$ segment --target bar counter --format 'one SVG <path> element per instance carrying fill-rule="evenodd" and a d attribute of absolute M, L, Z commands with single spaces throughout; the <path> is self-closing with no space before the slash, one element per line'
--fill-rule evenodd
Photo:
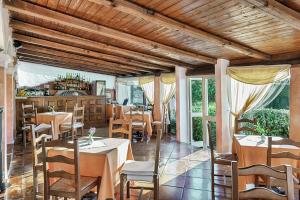
<path fill-rule="evenodd" d="M 72 112 L 73 109 L 76 103 L 80 106 L 85 106 L 84 120 L 85 128 L 95 127 L 98 128 L 106 126 L 106 100 L 105 96 L 42 96 L 40 97 L 16 97 L 16 127 L 17 131 L 21 131 L 22 111 L 22 104 L 30 104 L 34 103 L 34 105 L 37 109 L 38 113 L 48 112 L 48 106 L 54 106 L 54 111 L 61 111 Z"/>

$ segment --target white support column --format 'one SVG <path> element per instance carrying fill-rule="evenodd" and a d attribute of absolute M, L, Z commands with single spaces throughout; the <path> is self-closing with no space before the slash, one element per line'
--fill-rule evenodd
<path fill-rule="evenodd" d="M 180 142 L 189 143 L 189 139 L 188 120 L 188 98 L 187 83 L 186 72 L 186 68 L 181 67 L 177 67 L 175 68 L 176 82 L 176 140 Z"/>
<path fill-rule="evenodd" d="M 228 84 L 227 79 L 226 70 L 229 65 L 229 61 L 224 59 L 218 59 L 215 68 L 216 91 L 216 119 L 217 151 L 219 152 L 223 152 L 223 153 L 232 151 L 231 150 L 232 140 L 230 134 L 229 120 L 230 116 L 230 109 L 228 101 Z"/>

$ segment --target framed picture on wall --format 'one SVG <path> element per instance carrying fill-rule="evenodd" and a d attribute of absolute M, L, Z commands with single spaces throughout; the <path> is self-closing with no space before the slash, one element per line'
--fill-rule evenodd
<path fill-rule="evenodd" d="M 144 93 L 141 87 L 139 86 L 134 85 L 132 86 L 131 87 L 131 103 L 135 105 L 144 105 L 145 101 L 144 97 Z"/>

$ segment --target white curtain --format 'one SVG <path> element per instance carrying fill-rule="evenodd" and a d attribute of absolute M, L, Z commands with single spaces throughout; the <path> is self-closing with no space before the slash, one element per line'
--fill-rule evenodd
<path fill-rule="evenodd" d="M 139 80 L 139 84 L 142 89 L 143 90 L 146 97 L 149 102 L 149 103 L 153 105 L 154 103 L 154 76 L 146 76 L 144 77 L 140 77 Z"/>
<path fill-rule="evenodd" d="M 176 90 L 176 83 L 175 74 L 171 73 L 167 73 L 169 74 L 162 74 L 160 78 L 161 82 L 160 97 L 162 113 L 164 113 L 163 119 L 165 124 L 170 124 L 169 113 L 168 106 L 172 98 L 175 94 Z"/>
<path fill-rule="evenodd" d="M 170 122 L 168 112 L 168 105 L 171 99 L 175 94 L 176 90 L 176 85 L 175 83 L 169 84 L 165 84 L 161 82 L 161 98 L 160 96 L 161 102 L 162 110 L 165 109 L 163 113 L 167 114 L 166 115 L 166 124 L 170 124 Z"/>
<path fill-rule="evenodd" d="M 266 65 L 264 68 L 260 66 L 256 68 L 252 66 L 251 70 L 247 69 L 244 70 L 244 74 L 242 68 L 236 69 L 235 74 L 229 73 L 228 80 L 228 100 L 230 108 L 230 130 L 231 136 L 233 135 L 236 127 L 235 121 L 243 114 L 252 110 L 265 107 L 275 99 L 280 93 L 283 89 L 289 79 L 289 69 L 286 72 L 283 77 L 282 69 L 282 65 L 277 68 L 273 65 L 273 71 L 278 71 L 278 74 L 274 73 L 271 75 L 267 74 Z M 259 74 L 260 69 L 263 75 L 264 72 L 266 78 L 266 75 L 270 76 L 268 82 L 266 79 L 258 80 L 258 76 L 255 76 L 255 74 Z M 247 83 L 247 81 L 241 82 L 239 79 L 248 75 L 253 77 L 257 79 L 249 79 Z M 228 68 L 228 72 L 232 72 L 230 68 Z M 253 84 L 257 81 L 258 84 Z M 277 75 L 280 74 L 280 76 Z"/>
<path fill-rule="evenodd" d="M 140 85 L 143 90 L 146 97 L 149 103 L 152 105 L 154 104 L 154 79 L 153 81 Z"/>

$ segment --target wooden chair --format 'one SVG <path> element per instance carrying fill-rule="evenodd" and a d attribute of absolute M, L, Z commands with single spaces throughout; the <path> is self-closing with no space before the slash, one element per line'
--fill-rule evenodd
<path fill-rule="evenodd" d="M 271 167 L 272 167 L 272 159 L 287 159 L 300 161 L 300 156 L 294 154 L 290 152 L 284 151 L 273 153 L 272 149 L 273 145 L 286 145 L 293 146 L 297 148 L 300 148 L 300 142 L 296 142 L 290 139 L 286 138 L 285 138 L 278 140 L 273 140 L 273 138 L 272 137 L 268 137 L 268 141 L 267 158 L 267 165 Z M 267 178 L 266 182 L 268 187 L 275 186 L 283 187 L 286 188 L 286 187 L 283 183 L 278 180 L 267 177 Z M 293 176 L 294 184 L 295 189 L 299 191 L 300 194 L 300 183 L 299 179 L 295 176 Z M 298 168 L 292 167 L 293 175 L 299 175 L 300 173 L 300 168 Z M 284 165 L 280 165 L 282 166 L 276 166 L 275 169 L 283 171 L 285 169 Z"/>
<path fill-rule="evenodd" d="M 30 129 L 32 124 L 36 125 L 37 123 L 37 110 L 34 106 L 34 103 L 27 105 L 22 104 L 22 135 L 24 148 L 26 149 L 27 139 L 27 134 L 31 133 L 30 132 Z"/>
<path fill-rule="evenodd" d="M 65 135 L 66 138 L 72 138 L 72 141 L 76 136 L 77 138 L 77 129 L 81 129 L 81 136 L 83 135 L 84 129 L 84 106 L 80 107 L 78 107 L 77 104 L 74 108 L 71 122 L 69 123 L 64 123 L 60 125 L 60 132 Z"/>
<path fill-rule="evenodd" d="M 132 128 L 133 132 L 136 131 L 142 131 L 142 142 L 145 136 L 145 132 L 146 126 L 145 117 L 144 106 L 138 106 L 136 107 L 130 107 L 130 118 L 132 121 Z"/>
<path fill-rule="evenodd" d="M 156 120 L 151 123 L 152 127 L 155 133 L 156 132 L 157 132 L 161 130 L 163 134 L 163 131 L 165 127 L 166 123 L 165 122 L 166 117 L 165 116 L 165 112 L 164 108 L 162 113 L 161 111 L 161 114 L 160 119 L 162 120 Z M 154 120 L 154 114 L 152 109 L 152 117 Z M 154 108 L 154 105 L 153 106 Z"/>
<path fill-rule="evenodd" d="M 76 138 L 72 143 L 66 143 L 60 140 L 49 141 L 49 142 L 42 141 L 43 162 L 44 182 L 44 199 L 49 200 L 50 196 L 55 197 L 73 198 L 76 200 L 81 200 L 82 196 L 86 194 L 95 187 L 97 187 L 97 194 L 99 197 L 99 192 L 101 181 L 101 177 L 92 177 L 80 176 L 79 149 L 78 142 Z M 73 150 L 73 158 L 69 158 L 62 155 L 53 156 L 51 157 L 47 155 L 48 148 L 56 148 L 54 147 L 62 148 L 66 148 L 66 151 Z M 70 173 L 63 170 L 64 169 L 54 170 L 49 170 L 47 165 L 51 163 L 57 163 L 72 165 L 74 170 L 74 171 Z M 51 179 L 58 179 L 54 182 L 50 182 Z"/>
<path fill-rule="evenodd" d="M 41 124 L 37 126 L 33 125 L 31 125 L 32 143 L 32 157 L 33 177 L 33 195 L 35 199 L 38 193 L 38 175 L 39 171 L 43 173 L 43 165 L 41 157 L 42 152 L 41 143 L 44 138 L 47 142 L 48 141 L 52 140 L 52 136 L 54 132 L 54 128 L 53 123 L 51 120 L 50 124 Z M 51 134 L 48 133 L 50 132 Z"/>
<path fill-rule="evenodd" d="M 132 138 L 132 124 L 131 120 L 127 120 L 121 119 L 114 120 L 113 118 L 110 118 L 109 125 L 109 137 L 112 138 L 114 133 L 122 134 L 123 138 L 126 134 L 131 142 Z"/>
<path fill-rule="evenodd" d="M 159 131 L 156 137 L 156 144 L 155 161 L 138 161 L 130 160 L 126 161 L 121 170 L 120 177 L 120 200 L 124 200 L 124 187 L 126 184 L 127 190 L 127 198 L 130 198 L 130 189 L 141 189 L 140 197 L 144 189 L 145 190 L 154 190 L 154 200 L 158 200 L 159 198 L 159 167 L 160 151 L 161 131 Z M 133 187 L 130 186 L 130 181 L 141 181 L 146 182 L 153 183 L 153 187 L 141 187 L 137 186 Z"/>
<path fill-rule="evenodd" d="M 267 199 L 274 200 L 272 199 L 281 200 L 294 200 L 294 190 L 293 183 L 292 170 L 291 166 L 284 166 L 285 170 L 283 171 L 278 171 L 271 167 L 263 165 L 255 165 L 244 168 L 238 168 L 238 165 L 236 161 L 232 161 L 232 200 L 249 199 Z M 239 192 L 238 185 L 239 180 L 239 176 L 248 176 L 250 175 L 266 175 L 270 177 L 273 177 L 282 181 L 286 183 L 287 187 L 287 191 L 285 195 L 279 194 L 272 190 L 265 187 L 257 187 Z"/>
<path fill-rule="evenodd" d="M 242 126 L 243 123 L 247 123 L 255 125 L 257 124 L 257 120 L 255 118 L 251 119 L 248 119 L 245 118 L 241 119 L 236 119 L 235 126 L 235 134 L 239 134 L 245 131 L 248 132 L 249 132 L 254 135 L 257 135 L 258 133 L 256 129 L 255 128 L 251 128 L 246 126 Z"/>
<path fill-rule="evenodd" d="M 210 123 L 207 124 L 208 128 L 208 134 L 210 150 L 211 162 L 211 188 L 212 194 L 214 197 L 215 185 L 216 185 L 227 188 L 229 188 L 232 186 L 225 183 L 224 184 L 218 183 L 215 182 L 215 177 L 224 177 L 224 181 L 226 181 L 226 178 L 232 177 L 230 173 L 220 174 L 215 174 L 215 164 L 220 165 L 227 166 L 231 166 L 231 162 L 233 161 L 237 161 L 237 155 L 235 154 L 224 154 L 216 153 L 214 150 L 214 144 L 212 138 L 212 134 L 211 127 Z"/>

